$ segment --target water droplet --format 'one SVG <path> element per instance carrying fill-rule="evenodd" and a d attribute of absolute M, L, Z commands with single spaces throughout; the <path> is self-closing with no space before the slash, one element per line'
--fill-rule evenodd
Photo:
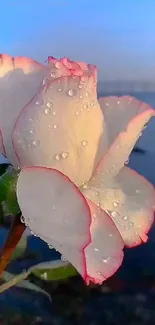
<path fill-rule="evenodd" d="M 105 263 L 109 262 L 108 261 L 108 259 L 103 259 L 102 261 Z"/>
<path fill-rule="evenodd" d="M 78 97 L 81 99 L 84 97 L 82 95 Z"/>
<path fill-rule="evenodd" d="M 55 130 L 58 126 L 56 123 L 54 126 Z"/>
<path fill-rule="evenodd" d="M 35 131 L 36 130 L 32 129 L 30 130 L 30 134 L 33 134 Z"/>
<path fill-rule="evenodd" d="M 98 197 L 99 193 L 97 190 L 95 193 Z"/>
<path fill-rule="evenodd" d="M 125 165 L 129 164 L 129 160 L 128 158 L 125 162 Z"/>
<path fill-rule="evenodd" d="M 53 111 L 52 114 L 54 116 L 56 116 L 56 111 Z"/>
<path fill-rule="evenodd" d="M 96 104 L 95 103 L 93 99 L 90 104 L 92 107 Z"/>
<path fill-rule="evenodd" d="M 113 211 L 112 213 L 111 211 L 111 216 L 115 218 L 119 216 L 118 212 Z"/>
<path fill-rule="evenodd" d="M 69 155 L 69 153 L 67 152 L 63 152 L 62 154 L 62 158 L 64 158 L 64 159 L 68 157 Z"/>
<path fill-rule="evenodd" d="M 130 221 L 129 226 L 133 226 L 133 222 L 131 222 Z"/>
<path fill-rule="evenodd" d="M 44 84 L 42 85 L 46 85 L 48 81 L 47 77 L 46 79 L 45 77 L 42 83 Z"/>
<path fill-rule="evenodd" d="M 106 103 L 106 106 L 109 106 L 109 103 Z"/>
<path fill-rule="evenodd" d="M 51 108 L 53 105 L 53 103 L 51 102 L 47 102 L 46 106 L 49 108 Z"/>
<path fill-rule="evenodd" d="M 20 219 L 21 222 L 24 223 L 25 223 L 25 220 L 23 216 L 21 216 Z"/>
<path fill-rule="evenodd" d="M 117 104 L 120 104 L 120 101 L 117 101 Z"/>
<path fill-rule="evenodd" d="M 117 207 L 118 206 L 118 202 L 116 201 L 113 203 L 114 207 Z"/>
<path fill-rule="evenodd" d="M 36 105 L 43 105 L 44 102 L 42 100 L 38 101 L 40 100 L 36 101 Z M 32 121 L 32 119 L 29 120 Z"/>
<path fill-rule="evenodd" d="M 81 142 L 82 146 L 86 147 L 88 143 L 88 141 L 84 140 Z"/>
<path fill-rule="evenodd" d="M 45 272 L 40 276 L 45 280 L 47 280 L 47 273 Z"/>
<path fill-rule="evenodd" d="M 49 107 L 47 107 L 44 112 L 45 112 L 46 115 L 49 115 L 51 112 L 51 108 Z"/>
<path fill-rule="evenodd" d="M 53 249 L 54 247 L 52 245 L 48 244 L 49 249 Z"/>
<path fill-rule="evenodd" d="M 86 91 L 85 96 L 88 97 L 89 95 L 88 91 L 87 93 Z"/>
<path fill-rule="evenodd" d="M 62 255 L 61 254 L 61 259 L 63 262 L 67 261 L 66 257 Z"/>
<path fill-rule="evenodd" d="M 128 216 L 124 216 L 123 219 L 124 220 L 128 220 Z"/>
<path fill-rule="evenodd" d="M 83 189 L 88 189 L 89 187 L 87 183 L 83 185 Z"/>
<path fill-rule="evenodd" d="M 55 78 L 56 76 L 57 75 L 53 72 L 51 72 L 51 77 Z"/>
<path fill-rule="evenodd" d="M 33 143 L 34 146 L 36 146 L 40 144 L 40 141 L 38 140 L 34 140 Z"/>
<path fill-rule="evenodd" d="M 58 154 L 55 156 L 56 161 L 57 160 L 60 160 L 60 158 Z"/>
<path fill-rule="evenodd" d="M 64 90 L 62 88 L 58 88 L 58 92 L 62 92 Z"/>
<path fill-rule="evenodd" d="M 79 116 L 80 113 L 77 111 L 75 113 L 76 116 Z"/>
<path fill-rule="evenodd" d="M 72 97 L 76 95 L 77 93 L 78 92 L 74 89 L 69 89 L 68 94 L 71 98 Z"/>
<path fill-rule="evenodd" d="M 80 89 L 83 88 L 83 84 L 79 84 L 79 87 Z"/>
<path fill-rule="evenodd" d="M 84 110 L 86 110 L 88 107 L 88 105 L 86 104 L 83 105 Z"/>
<path fill-rule="evenodd" d="M 99 249 L 98 248 L 94 248 L 94 251 L 99 251 Z"/>

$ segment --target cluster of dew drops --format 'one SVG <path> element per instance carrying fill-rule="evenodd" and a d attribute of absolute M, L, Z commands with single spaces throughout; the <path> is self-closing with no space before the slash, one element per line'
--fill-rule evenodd
<path fill-rule="evenodd" d="M 78 117 L 83 110 L 89 112 L 95 105 L 95 101 L 91 99 L 89 105 L 85 103 L 81 109 L 80 107 L 79 111 L 77 110 L 75 111 L 75 115 Z M 54 118 L 57 114 L 55 110 L 53 110 L 53 105 L 52 101 L 48 101 L 46 104 L 46 108 L 44 110 L 45 115 L 48 115 L 52 114 Z M 63 152 L 59 154 L 56 154 L 54 158 L 58 161 L 61 159 L 65 159 L 69 157 L 69 152 Z M 75 89 L 70 88 L 67 93 L 69 97 L 73 97 L 77 95 L 77 90 Z M 85 148 L 88 144 L 88 141 L 85 139 L 84 138 L 81 142 L 81 146 Z M 48 129 L 51 130 L 54 128 L 55 130 L 59 128 L 58 124 L 54 124 L 53 126 L 49 125 Z M 33 146 L 36 147 L 40 145 L 40 141 L 38 140 L 34 140 L 32 143 Z M 41 100 L 37 100 L 36 103 L 36 105 L 42 105 L 45 103 Z M 30 130 L 30 134 L 34 134 L 35 132 L 34 128 L 31 128 Z M 78 87 L 81 88 L 83 88 L 82 77 L 81 78 L 81 82 Z M 90 93 L 86 92 L 84 94 L 86 98 L 90 95 L 88 94 Z M 62 88 L 58 88 L 58 92 L 63 92 L 63 90 Z M 78 100 L 83 99 L 84 96 L 80 95 Z M 31 144 L 28 144 L 28 147 L 31 147 Z M 46 81 L 43 81 L 44 85 Z M 31 118 L 30 121 L 32 121 Z M 52 158 L 51 158 L 49 159 L 54 159 Z"/>

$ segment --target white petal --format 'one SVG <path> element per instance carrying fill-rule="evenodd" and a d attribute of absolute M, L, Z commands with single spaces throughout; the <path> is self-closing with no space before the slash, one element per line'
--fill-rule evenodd
<path fill-rule="evenodd" d="M 70 263 L 74 265 L 84 279 L 86 276 L 86 266 L 84 253 L 84 249 L 90 241 L 90 223 L 91 221 L 90 210 L 85 199 L 76 186 L 65 176 L 58 171 L 42 167 L 30 167 L 22 170 L 19 176 L 17 184 L 17 196 L 19 204 L 27 226 L 42 239 L 50 245 L 57 249 L 60 253 L 64 255 Z"/>
<path fill-rule="evenodd" d="M 85 249 L 87 272 L 86 282 L 89 284 L 89 281 L 100 284 L 109 277 L 113 275 L 120 266 L 122 262 L 123 258 L 123 251 L 124 244 L 122 239 L 115 225 L 111 219 L 106 213 L 106 212 L 101 209 L 91 202 L 92 201 L 86 200 L 90 208 L 92 216 L 92 222 L 90 230 L 91 232 L 91 242 Z"/>
<path fill-rule="evenodd" d="M 8 159 L 13 165 L 17 165 L 17 159 L 12 146 L 12 142 L 11 137 L 15 122 L 19 114 L 22 109 L 32 98 L 38 90 L 46 72 L 46 68 L 42 65 L 37 62 L 27 58 L 22 57 L 18 57 L 14 58 L 4 54 L 0 56 L 0 127 L 2 132 L 4 145 Z"/>
<path fill-rule="evenodd" d="M 128 96 L 116 97 L 112 96 L 110 97 L 100 98 L 99 101 L 101 107 L 103 111 L 106 126 L 108 130 L 108 142 L 109 148 L 106 153 L 102 164 L 102 168 L 104 171 L 105 178 L 111 178 L 117 174 L 123 166 L 128 159 L 131 152 L 135 144 L 140 136 L 145 124 L 149 122 L 150 118 L 155 115 L 155 111 L 148 105 L 132 97 Z"/>
<path fill-rule="evenodd" d="M 81 77 L 72 76 L 66 76 L 55 80 L 44 87 L 38 95 L 34 97 L 30 104 L 25 107 L 18 118 L 13 134 L 13 143 L 21 166 L 28 166 L 37 165 L 55 168 L 67 175 L 75 183 L 80 185 L 90 179 L 94 166 L 97 162 L 96 160 L 98 147 L 103 137 L 103 116 L 96 97 L 96 82 L 92 76 L 85 82 L 81 82 Z"/>
<path fill-rule="evenodd" d="M 104 182 L 102 173 L 96 174 L 92 179 L 88 185 L 83 190 L 83 194 L 88 198 L 94 202 L 107 212 L 111 217 L 113 221 L 118 229 L 124 241 L 125 245 L 130 247 L 135 246 L 147 241 L 147 234 L 151 227 L 154 219 L 155 195 L 154 187 L 143 177 L 134 171 L 126 167 L 124 167 L 118 175 L 112 180 L 108 183 Z"/>

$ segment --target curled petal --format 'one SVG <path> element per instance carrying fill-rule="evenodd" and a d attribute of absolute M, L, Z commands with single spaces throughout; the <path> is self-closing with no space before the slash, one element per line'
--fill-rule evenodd
<path fill-rule="evenodd" d="M 17 165 L 17 159 L 13 149 L 12 144 L 11 137 L 15 122 L 19 114 L 22 109 L 33 97 L 40 86 L 40 84 L 44 77 L 47 68 L 37 62 L 27 58 L 22 57 L 18 57 L 14 58 L 3 53 L 0 57 L 0 124 L 1 130 L 3 137 L 3 142 L 8 160 L 14 165 Z"/>
<path fill-rule="evenodd" d="M 92 76 L 97 83 L 97 69 L 94 65 L 83 63 L 85 62 L 76 62 L 72 61 L 68 58 L 65 57 L 59 60 L 51 56 L 49 56 L 48 59 L 48 63 L 51 69 L 51 78 L 56 78 L 67 75 L 82 76 L 83 80 L 84 81 L 85 81 L 90 77 Z"/>
<path fill-rule="evenodd" d="M 112 219 L 119 231 L 124 241 L 125 245 L 129 247 L 136 246 L 142 243 L 147 241 L 147 234 L 151 227 L 154 219 L 155 199 L 155 194 L 154 187 L 143 177 L 134 171 L 129 168 L 124 167 L 116 177 L 108 183 L 104 182 L 103 175 L 102 173 L 98 173 L 94 175 L 89 183 L 85 187 L 83 190 L 83 194 L 88 198 L 94 202 L 103 209 L 110 215 Z"/>
<path fill-rule="evenodd" d="M 99 101 L 101 107 L 103 111 L 106 126 L 108 130 L 108 143 L 109 147 L 102 163 L 102 170 L 104 169 L 105 178 L 111 178 L 115 176 L 120 170 L 124 165 L 128 158 L 134 146 L 138 139 L 141 135 L 144 127 L 149 121 L 151 117 L 155 116 L 155 111 L 148 105 L 134 98 L 129 96 L 125 96 L 119 97 L 112 96 L 110 97 L 100 98 Z M 98 165 L 98 169 L 100 168 Z"/>
<path fill-rule="evenodd" d="M 109 277 L 113 275 L 120 266 L 122 262 L 123 258 L 123 251 L 124 244 L 122 239 L 115 225 L 111 219 L 106 212 L 98 207 L 94 203 L 87 199 L 87 202 L 91 211 L 92 221 L 90 229 L 91 233 L 91 241 L 89 245 L 85 248 L 86 264 L 87 270 L 86 281 L 88 285 L 90 281 L 96 283 L 100 284 Z"/>
<path fill-rule="evenodd" d="M 40 93 L 23 109 L 16 123 L 13 135 L 13 143 L 21 166 L 42 166 L 55 168 L 59 170 L 69 177 L 75 183 L 80 185 L 90 179 L 96 160 L 97 151 L 101 138 L 103 139 L 104 124 L 102 112 L 98 103 L 96 96 L 96 89 L 93 76 L 85 82 L 81 81 L 81 77 L 72 76 L 65 76 L 53 81 L 41 89 Z"/>
<path fill-rule="evenodd" d="M 85 199 L 76 186 L 65 176 L 58 171 L 42 167 L 30 167 L 22 170 L 19 176 L 17 184 L 17 197 L 26 225 L 38 236 L 50 245 L 51 245 L 67 258 L 70 262 L 85 279 L 86 277 L 86 264 L 84 250 L 90 241 L 90 223 L 91 221 L 90 210 Z"/>

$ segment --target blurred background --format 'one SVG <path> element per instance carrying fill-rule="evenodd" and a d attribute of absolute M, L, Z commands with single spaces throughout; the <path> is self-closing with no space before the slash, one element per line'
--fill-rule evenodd
<path fill-rule="evenodd" d="M 85 61 L 97 65 L 99 75 L 98 96 L 130 94 L 146 102 L 155 107 L 155 0 L 134 1 L 130 0 L 73 0 L 29 0 L 25 1 L 15 0 L 1 1 L 0 12 L 0 52 L 16 56 L 28 56 L 41 62 L 45 62 L 49 54 L 58 58 L 68 56 L 72 60 Z M 153 226 L 147 244 L 125 252 L 125 259 L 118 273 L 101 286 L 93 285 L 86 287 L 81 278 L 72 270 L 66 271 L 73 276 L 59 279 L 48 270 L 34 273 L 29 276 L 27 284 L 11 288 L 4 293 L 0 295 L 0 324 L 37 324 L 70 325 L 100 325 L 104 324 L 115 325 L 122 323 L 129 325 L 153 325 L 155 321 L 155 230 Z M 133 151 L 128 165 L 145 176 L 155 186 L 155 123 L 153 119 L 136 145 L 137 150 Z M 51 260 L 60 261 L 60 255 L 34 236 L 29 236 L 22 254 L 14 259 L 7 269 L 6 278 L 11 274 L 17 274 L 35 264 Z M 2 246 L 6 237 L 7 229 L 0 228 L 0 245 Z M 32 288 L 31 283 L 37 286 Z M 1 158 L 1 163 L 5 162 Z"/>

